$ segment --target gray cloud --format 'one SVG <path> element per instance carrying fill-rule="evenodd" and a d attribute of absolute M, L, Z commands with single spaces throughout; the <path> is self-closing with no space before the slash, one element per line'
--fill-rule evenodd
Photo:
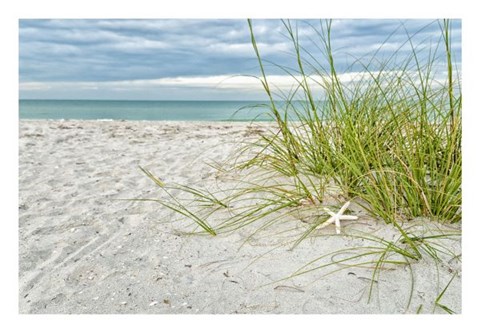
<path fill-rule="evenodd" d="M 249 30 L 246 20 L 179 20 L 175 19 L 159 20 L 20 20 L 20 82 L 94 82 L 159 79 L 163 78 L 244 74 L 259 75 L 258 66 L 250 40 Z M 426 20 L 334 20 L 332 25 L 333 43 L 337 64 L 342 72 L 347 69 L 347 63 L 376 51 L 392 32 L 396 31 L 383 46 L 380 56 L 388 59 L 401 45 L 405 47 L 396 53 L 398 58 L 405 57 L 411 54 L 405 29 L 412 35 L 412 41 L 417 45 L 429 45 L 438 41 L 440 36 L 437 22 Z M 254 20 L 254 30 L 261 54 L 269 61 L 291 68 L 295 68 L 295 60 L 292 54 L 292 43 L 286 38 L 283 23 L 279 20 Z M 321 42 L 314 28 L 319 29 L 319 20 L 294 20 L 290 23 L 297 30 L 302 46 L 318 59 L 323 59 L 317 47 Z M 461 21 L 455 21 L 452 30 L 454 50 L 459 60 L 461 55 Z M 283 74 L 281 68 L 266 63 L 270 74 Z M 360 70 L 358 64 L 349 70 Z M 325 61 L 319 60 L 320 65 L 325 65 Z"/>

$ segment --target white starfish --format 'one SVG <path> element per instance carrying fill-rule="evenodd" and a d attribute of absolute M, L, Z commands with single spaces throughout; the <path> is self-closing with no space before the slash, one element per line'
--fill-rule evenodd
<path fill-rule="evenodd" d="M 341 230 L 340 229 L 341 227 L 340 220 L 357 220 L 358 218 L 357 216 L 347 215 L 342 215 L 348 207 L 350 205 L 350 201 L 348 201 L 339 209 L 338 213 L 334 213 L 330 210 L 324 206 L 324 210 L 331 216 L 327 221 L 316 227 L 316 229 L 319 229 L 324 227 L 332 223 L 335 223 L 336 229 L 336 234 L 340 234 Z"/>

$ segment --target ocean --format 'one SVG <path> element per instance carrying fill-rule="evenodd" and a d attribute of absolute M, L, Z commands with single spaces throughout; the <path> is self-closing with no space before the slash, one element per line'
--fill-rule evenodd
<path fill-rule="evenodd" d="M 92 120 L 170 120 L 193 121 L 267 121 L 272 119 L 266 113 L 268 108 L 257 106 L 266 102 L 252 101 L 154 101 L 98 100 L 19 100 L 19 119 L 59 119 Z"/>

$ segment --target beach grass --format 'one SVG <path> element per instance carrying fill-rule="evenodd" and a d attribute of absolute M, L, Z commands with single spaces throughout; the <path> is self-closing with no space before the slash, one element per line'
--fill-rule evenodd
<path fill-rule="evenodd" d="M 213 235 L 222 232 L 232 232 L 247 226 L 256 225 L 253 236 L 292 217 L 307 223 L 302 234 L 289 244 L 294 247 L 315 234 L 329 217 L 324 208 L 335 210 L 348 200 L 365 209 L 371 217 L 392 225 L 399 232 L 396 241 L 389 241 L 364 233 L 349 234 L 370 242 L 371 246 L 334 250 L 301 267 L 288 278 L 352 261 L 355 266 L 367 268 L 372 272 L 372 281 L 376 281 L 383 268 L 388 265 L 411 265 L 426 256 L 440 263 L 439 252 L 456 259 L 461 256 L 442 247 L 438 240 L 460 238 L 460 232 L 445 231 L 421 235 L 404 227 L 407 222 L 419 218 L 448 225 L 462 222 L 462 204 L 461 181 L 462 176 L 461 125 L 462 96 L 460 75 L 451 50 L 451 25 L 449 19 L 430 23 L 438 26 L 438 40 L 428 46 L 415 44 L 415 35 L 400 25 L 407 37 L 403 44 L 387 58 L 378 57 L 382 47 L 368 57 L 353 59 L 351 66 L 340 73 L 335 60 L 337 56 L 332 43 L 332 21 L 324 20 L 310 27 L 315 33 L 315 50 L 304 49 L 299 39 L 297 27 L 289 21 L 283 21 L 286 36 L 290 41 L 297 68 L 278 65 L 296 84 L 287 92 L 276 89 L 269 83 L 266 62 L 255 36 L 253 22 L 248 20 L 251 41 L 260 69 L 260 81 L 268 98 L 269 113 L 274 124 L 254 142 L 246 142 L 239 150 L 233 166 L 225 164 L 217 170 L 236 182 L 234 188 L 216 193 L 176 184 L 169 187 L 189 195 L 188 206 L 172 195 L 159 203 L 189 219 L 198 230 Z M 357 251 L 339 261 L 322 263 L 322 259 Z M 450 282 L 434 301 L 441 310 L 453 312 L 440 302 Z M 168 193 L 168 188 L 146 169 L 141 170 Z M 362 69 L 347 81 L 344 76 L 355 67 Z M 409 52 L 407 57 L 399 56 L 406 48 Z"/>
<path fill-rule="evenodd" d="M 262 69 L 261 81 L 271 102 L 271 110 L 280 130 L 277 134 L 264 137 L 265 151 L 247 163 L 277 170 L 286 176 L 294 177 L 308 199 L 313 199 L 313 195 L 304 184 L 306 176 L 308 183 L 334 184 L 346 199 L 358 199 L 371 214 L 389 223 L 394 223 L 399 219 L 410 219 L 420 216 L 451 223 L 461 221 L 461 113 L 462 99 L 459 73 L 454 73 L 449 35 L 449 20 L 439 23 L 442 38 L 427 52 L 416 48 L 410 36 L 406 42 L 410 47 L 410 56 L 398 63 L 395 52 L 387 59 L 357 59 L 355 64 L 364 68 L 355 79 L 345 83 L 337 72 L 330 37 L 332 32 L 330 21 L 321 22 L 318 32 L 318 48 L 327 62 L 327 66 L 322 65 L 309 51 L 301 48 L 298 39 L 298 33 L 287 20 L 284 24 L 290 37 L 298 65 L 297 70 L 283 68 L 299 85 L 282 101 L 288 110 L 282 114 L 275 105 L 275 97 L 269 88 L 267 77 Z M 261 69 L 263 61 L 257 49 L 252 25 L 249 20 L 253 43 Z M 321 103 L 313 97 L 313 91 L 320 88 L 324 95 Z M 303 100 L 300 111 L 294 100 Z M 442 71 L 447 73 L 447 79 L 438 78 Z M 299 120 L 294 123 L 292 115 Z"/>

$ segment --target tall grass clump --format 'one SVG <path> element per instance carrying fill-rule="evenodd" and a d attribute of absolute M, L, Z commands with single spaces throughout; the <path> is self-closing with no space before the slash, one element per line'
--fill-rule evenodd
<path fill-rule="evenodd" d="M 449 20 L 438 22 L 441 39 L 427 49 L 414 43 L 414 35 L 409 35 L 401 49 L 409 48 L 409 56 L 400 58 L 400 48 L 385 60 L 376 57 L 381 48 L 369 59 L 354 59 L 351 65 L 362 70 L 348 74 L 340 74 L 337 69 L 332 42 L 332 21 L 321 21 L 318 27 L 310 27 L 316 31 L 315 52 L 302 48 L 296 28 L 288 21 L 284 21 L 285 29 L 290 40 L 297 65 L 295 69 L 280 66 L 297 84 L 281 101 L 286 112 L 279 112 L 277 104 L 280 97 L 270 90 L 261 55 L 256 43 L 252 22 L 249 21 L 252 42 L 262 73 L 261 80 L 271 103 L 271 111 L 280 129 L 279 133 L 263 137 L 265 150 L 245 165 L 259 165 L 279 171 L 286 176 L 307 179 L 308 183 L 330 184 L 346 199 L 354 199 L 373 215 L 389 223 L 421 216 L 444 222 L 453 223 L 461 221 L 461 114 L 462 100 L 460 75 L 456 70 L 452 57 Z M 313 195 L 305 188 L 301 188 L 307 196 Z"/>
<path fill-rule="evenodd" d="M 406 36 L 405 42 L 387 57 L 380 57 L 382 46 L 369 56 L 353 58 L 349 66 L 341 72 L 337 69 L 336 54 L 332 40 L 332 21 L 320 21 L 317 26 L 309 25 L 315 34 L 311 41 L 315 47 L 312 51 L 302 47 L 297 27 L 284 20 L 285 36 L 291 42 L 295 68 L 274 64 L 292 78 L 293 83 L 288 91 L 281 91 L 270 83 L 264 60 L 256 40 L 252 21 L 248 20 L 251 41 L 260 69 L 260 81 L 268 98 L 267 108 L 273 124 L 267 132 L 259 135 L 258 141 L 247 143 L 238 151 L 240 156 L 230 169 L 222 169 L 225 175 L 246 171 L 257 176 L 248 180 L 233 177 L 237 183 L 232 190 L 213 193 L 177 184 L 159 185 L 156 177 L 142 168 L 167 194 L 170 201 L 158 201 L 164 206 L 191 220 L 203 230 L 213 235 L 218 231 L 230 231 L 255 223 L 263 224 L 261 230 L 281 220 L 277 217 L 300 211 L 314 217 L 313 224 L 301 238 L 303 240 L 329 218 L 322 209 L 335 197 L 339 204 L 350 200 L 363 207 L 370 215 L 397 227 L 412 248 L 418 253 L 415 245 L 401 227 L 401 223 L 419 217 L 445 223 L 461 222 L 461 163 L 461 115 L 462 103 L 461 80 L 451 48 L 451 25 L 449 20 L 430 22 L 438 27 L 438 40 L 416 42 L 417 33 L 411 34 L 402 26 Z M 210 212 L 195 212 L 195 197 L 203 211 L 206 198 L 215 205 L 218 196 L 223 202 Z M 228 211 L 228 218 L 214 227 L 207 219 L 222 209 Z M 187 206 L 170 194 L 169 190 L 184 192 L 193 197 Z"/>

